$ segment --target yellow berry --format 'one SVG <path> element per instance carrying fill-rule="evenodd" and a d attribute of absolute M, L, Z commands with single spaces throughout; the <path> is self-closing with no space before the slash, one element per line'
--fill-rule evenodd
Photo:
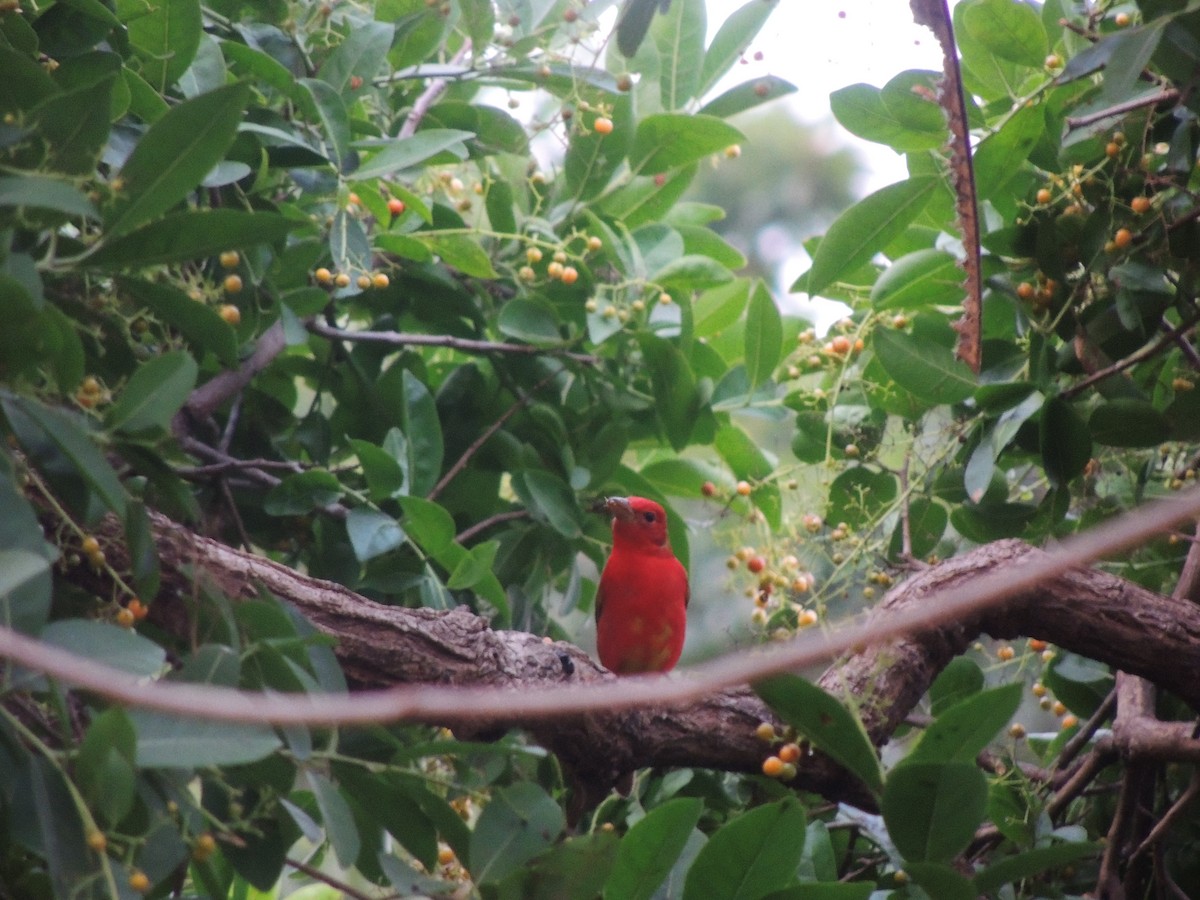
<path fill-rule="evenodd" d="M 1005 645 L 997 649 L 997 658 L 1002 661 L 1006 662 L 1012 660 L 1015 656 L 1015 651 L 1011 646 Z"/>
<path fill-rule="evenodd" d="M 1061 721 L 1061 726 L 1064 730 L 1072 728 L 1079 724 L 1078 718 L 1072 714 L 1068 714 L 1063 717 Z"/>
<path fill-rule="evenodd" d="M 107 841 L 105 834 L 98 830 L 91 830 L 86 837 L 86 842 L 89 848 L 98 853 L 102 853 L 106 849 Z"/>
<path fill-rule="evenodd" d="M 1036 697 L 1041 698 L 1047 694 L 1047 687 L 1041 682 L 1036 682 L 1031 686 L 1031 691 Z"/>
<path fill-rule="evenodd" d="M 93 556 L 100 551 L 100 546 L 98 541 L 94 536 L 88 535 L 81 542 L 81 551 L 88 556 Z"/>
<path fill-rule="evenodd" d="M 1060 701 L 1055 701 L 1052 709 L 1056 716 L 1063 716 L 1067 711 L 1066 706 Z"/>
<path fill-rule="evenodd" d="M 218 315 L 227 323 L 234 326 L 240 324 L 241 320 L 240 308 L 232 304 L 222 304 L 217 309 Z"/>
<path fill-rule="evenodd" d="M 761 722 L 757 727 L 755 733 L 756 737 L 760 740 L 767 743 L 773 742 L 776 737 L 776 732 L 774 726 L 768 722 Z"/>
<path fill-rule="evenodd" d="M 525 253 L 527 261 L 531 264 L 535 264 L 543 259 L 543 253 L 541 249 L 535 246 L 531 246 L 526 249 Z"/>
<path fill-rule="evenodd" d="M 139 893 L 145 893 L 149 891 L 151 887 L 151 883 L 149 878 L 145 873 L 140 870 L 134 870 L 131 874 L 128 881 L 130 888 Z"/>
<path fill-rule="evenodd" d="M 388 287 L 390 283 L 389 275 L 381 272 L 377 272 L 372 277 L 372 286 L 378 289 L 382 289 Z"/>
<path fill-rule="evenodd" d="M 454 861 L 455 857 L 454 851 L 449 846 L 442 846 L 438 852 L 438 862 L 443 865 L 446 865 Z"/>
<path fill-rule="evenodd" d="M 749 496 L 752 491 L 751 485 L 746 481 L 743 480 L 738 482 L 735 489 L 737 494 L 744 497 Z"/>
<path fill-rule="evenodd" d="M 234 250 L 231 250 L 220 253 L 219 260 L 221 266 L 227 269 L 235 269 L 239 264 L 240 260 L 240 256 L 238 252 Z"/>
<path fill-rule="evenodd" d="M 330 270 L 325 267 L 320 267 L 315 270 L 314 275 L 315 280 L 320 284 L 326 285 L 331 283 L 333 280 L 333 276 Z"/>
<path fill-rule="evenodd" d="M 344 288 L 350 284 L 350 276 L 346 273 L 338 273 L 334 279 L 335 286 Z"/>
<path fill-rule="evenodd" d="M 1151 198 L 1144 196 L 1139 196 L 1132 199 L 1130 204 L 1132 211 L 1136 214 L 1141 215 L 1148 211 L 1152 205 Z"/>
<path fill-rule="evenodd" d="M 1013 723 L 1009 729 L 1009 735 L 1013 738 L 1019 740 L 1026 736 L 1026 729 L 1021 723 Z"/>
<path fill-rule="evenodd" d="M 241 292 L 243 288 L 243 282 L 240 276 L 236 274 L 230 274 L 224 279 L 223 288 L 227 293 L 234 294 Z"/>
<path fill-rule="evenodd" d="M 587 248 L 590 252 L 596 252 L 603 248 L 603 241 L 597 236 L 588 236 L 586 244 Z"/>
<path fill-rule="evenodd" d="M 371 276 L 365 274 L 357 276 L 356 283 L 359 288 L 365 290 L 370 288 L 372 284 Z"/>
<path fill-rule="evenodd" d="M 116 620 L 117 624 L 124 628 L 132 628 L 135 621 L 135 615 L 128 607 L 123 607 L 116 613 Z"/>
<path fill-rule="evenodd" d="M 1114 18 L 1114 24 L 1119 28 L 1127 27 L 1131 22 L 1131 18 L 1129 14 L 1124 12 L 1120 12 Z"/>
<path fill-rule="evenodd" d="M 1119 228 L 1113 237 L 1113 244 L 1119 249 L 1125 248 L 1132 242 L 1133 236 L 1131 231 L 1126 228 Z"/>
<path fill-rule="evenodd" d="M 658 303 L 661 305 L 669 305 L 674 301 L 670 294 L 665 292 L 660 294 L 658 298 Z"/>

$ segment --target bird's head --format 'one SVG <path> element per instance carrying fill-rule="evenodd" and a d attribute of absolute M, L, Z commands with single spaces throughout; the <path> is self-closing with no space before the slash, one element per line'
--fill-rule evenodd
<path fill-rule="evenodd" d="M 654 501 L 640 497 L 612 497 L 605 500 L 604 507 L 613 517 L 612 522 L 614 541 L 629 541 L 639 544 L 648 544 L 659 547 L 664 547 L 668 545 L 666 513 L 661 505 Z"/>

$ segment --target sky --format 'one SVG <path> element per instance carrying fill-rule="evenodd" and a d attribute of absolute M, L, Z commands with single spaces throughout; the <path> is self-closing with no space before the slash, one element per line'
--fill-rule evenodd
<path fill-rule="evenodd" d="M 797 116 L 805 122 L 833 121 L 829 109 L 829 95 L 835 90 L 860 81 L 880 87 L 896 74 L 910 68 L 941 70 L 941 58 L 937 42 L 930 31 L 913 23 L 908 3 L 903 0 L 839 0 L 821 2 L 782 0 L 747 53 L 747 64 L 730 73 L 739 81 L 760 74 L 773 74 L 792 82 L 799 90 L 784 101 Z M 903 158 L 888 148 L 864 142 L 835 125 L 833 130 L 843 142 L 858 149 L 870 170 L 864 189 L 864 193 L 905 177 Z M 747 0 L 708 0 L 709 41 L 727 16 Z M 761 62 L 753 59 L 761 51 Z"/>

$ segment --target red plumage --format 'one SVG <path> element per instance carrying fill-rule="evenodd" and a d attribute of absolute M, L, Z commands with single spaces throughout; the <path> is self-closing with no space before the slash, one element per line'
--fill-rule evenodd
<path fill-rule="evenodd" d="M 601 574 L 596 603 L 598 657 L 605 667 L 618 674 L 630 674 L 671 670 L 677 663 L 684 643 L 687 607 L 690 595 L 686 570 L 671 550 L 667 536 L 666 513 L 661 505 L 644 497 L 608 498 L 604 507 L 612 514 L 613 550 Z"/>

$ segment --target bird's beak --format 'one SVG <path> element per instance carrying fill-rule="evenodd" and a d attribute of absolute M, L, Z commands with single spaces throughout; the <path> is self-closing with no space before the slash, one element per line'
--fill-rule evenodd
<path fill-rule="evenodd" d="M 635 514 L 630 502 L 628 497 L 612 497 L 606 499 L 604 503 L 604 508 L 616 519 L 620 521 L 633 521 Z"/>

